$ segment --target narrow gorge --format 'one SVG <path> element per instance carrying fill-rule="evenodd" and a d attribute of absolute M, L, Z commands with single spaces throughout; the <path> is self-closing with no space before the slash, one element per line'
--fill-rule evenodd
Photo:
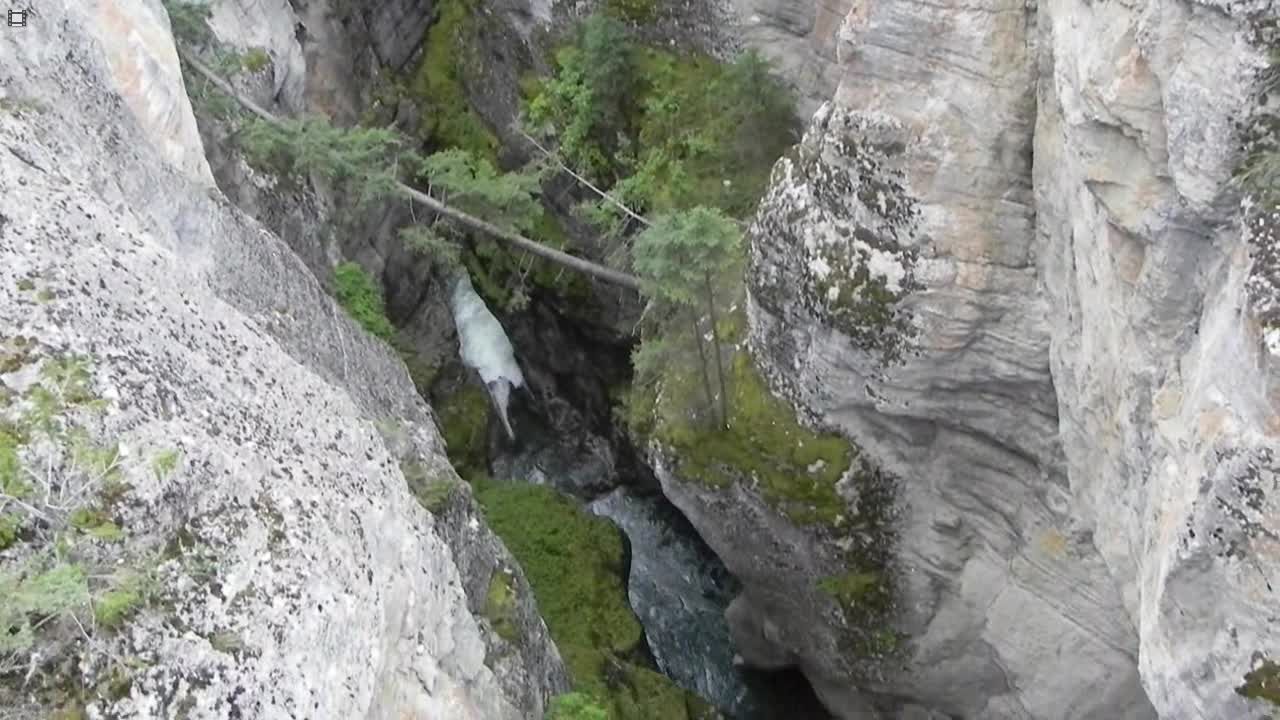
<path fill-rule="evenodd" d="M 454 720 L 1246 720 L 1280 717 L 1280 415 L 1274 364 L 1280 349 L 1280 8 L 1274 0 L 580 0 L 43 0 L 10 3 L 0 44 L 0 719 L 359 718 Z"/>

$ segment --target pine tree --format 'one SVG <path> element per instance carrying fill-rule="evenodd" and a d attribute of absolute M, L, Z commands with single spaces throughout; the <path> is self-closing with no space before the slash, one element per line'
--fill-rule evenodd
<path fill-rule="evenodd" d="M 719 425 L 727 428 L 730 410 L 724 374 L 725 370 L 719 324 L 718 288 L 727 275 L 734 275 L 741 244 L 741 235 L 735 222 L 718 210 L 699 206 L 692 209 L 660 216 L 651 226 L 637 236 L 633 252 L 633 263 L 651 296 L 673 307 L 672 320 L 687 325 L 697 350 L 704 391 L 709 405 L 716 404 L 709 367 L 714 364 L 719 393 Z M 708 360 L 702 327 L 702 316 L 709 317 L 713 363 Z"/>

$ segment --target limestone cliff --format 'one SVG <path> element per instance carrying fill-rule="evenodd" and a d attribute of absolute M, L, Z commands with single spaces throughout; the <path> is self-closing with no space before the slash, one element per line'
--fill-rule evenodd
<path fill-rule="evenodd" d="M 1265 712 L 1236 690 L 1280 651 L 1272 620 L 1277 576 L 1273 370 L 1259 308 L 1269 302 L 1274 213 L 1255 208 L 1245 219 L 1231 174 L 1239 160 L 1237 124 L 1257 106 L 1256 72 L 1264 63 L 1258 28 L 1277 13 L 1273 3 L 1005 1 L 944 5 L 891 1 L 819 4 L 818 17 L 838 16 L 839 88 L 816 115 L 802 146 L 780 162 L 751 233 L 750 308 L 753 350 L 775 387 L 815 421 L 839 429 L 897 481 L 893 629 L 905 640 L 872 671 L 835 654 L 819 637 L 840 634 L 845 618 L 808 602 L 760 602 L 783 593 L 816 597 L 830 543 L 821 532 L 802 534 L 754 502 L 667 477 L 663 484 L 735 572 L 749 579 L 733 615 L 749 661 L 801 665 L 831 706 L 847 718 L 878 709 L 890 717 L 912 712 L 981 718 L 1236 718 Z M 730 540 L 756 536 L 744 552 Z"/>
<path fill-rule="evenodd" d="M 54 2 L 40 3 L 27 29 L 0 34 L 0 134 L 0 288 L 0 396 L 7 442 L 16 444 L 18 465 L 42 469 L 49 458 L 49 477 L 72 478 L 90 438 L 118 448 L 108 469 L 113 496 L 91 484 L 72 491 L 55 481 L 56 502 L 33 485 L 4 485 L 27 500 L 2 507 L 23 523 L 0 556 L 4 583 L 56 550 L 40 544 L 67 521 L 55 553 L 102 564 L 111 575 L 87 574 L 95 608 L 81 622 L 79 600 L 34 629 L 40 655 L 0 684 L 0 705 L 24 718 L 88 709 L 114 717 L 438 717 L 483 719 L 540 717 L 548 696 L 567 687 L 564 670 L 517 565 L 484 523 L 446 459 L 431 416 L 396 356 L 346 318 L 289 248 L 213 190 L 162 8 L 154 1 Z M 483 614 L 490 579 L 499 570 L 511 578 L 516 600 L 503 619 L 518 625 L 518 642 L 501 639 Z M 133 568 L 148 579 L 146 592 L 130 590 L 128 615 L 107 615 L 97 585 Z M 76 446 L 68 452 L 27 437 L 72 427 Z M 410 490 L 449 497 L 428 512 Z"/>

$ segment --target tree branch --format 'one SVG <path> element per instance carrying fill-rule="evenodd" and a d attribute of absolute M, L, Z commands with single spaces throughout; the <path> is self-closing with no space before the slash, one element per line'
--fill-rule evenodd
<path fill-rule="evenodd" d="M 522 129 L 517 128 L 518 132 L 549 159 L 556 163 L 560 168 L 596 194 L 616 207 L 630 217 L 646 227 L 652 227 L 652 222 L 635 212 L 612 195 L 598 187 L 564 163 L 558 156 L 546 148 Z"/>
<path fill-rule="evenodd" d="M 395 191 L 460 224 L 567 268 L 590 275 L 607 282 L 639 292 L 643 292 L 641 281 L 635 276 L 612 269 L 549 247 L 511 231 L 499 227 L 446 204 L 398 180 L 395 184 Z M 216 87 L 247 110 L 261 119 L 278 127 L 284 124 L 269 112 L 239 92 L 204 63 L 182 47 L 177 47 L 179 57 Z"/>

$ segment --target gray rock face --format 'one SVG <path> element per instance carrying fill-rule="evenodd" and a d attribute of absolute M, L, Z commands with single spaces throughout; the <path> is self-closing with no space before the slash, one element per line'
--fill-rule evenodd
<path fill-rule="evenodd" d="M 744 47 L 755 48 L 772 61 L 778 73 L 788 81 L 796 91 L 799 113 L 807 118 L 824 102 L 829 99 L 839 83 L 841 72 L 836 53 L 841 23 L 853 0 L 836 0 L 832 2 L 818 2 L 814 0 L 723 0 L 729 15 L 734 21 L 731 33 Z"/>
<path fill-rule="evenodd" d="M 1 129 L 9 151 L 0 154 L 0 334 L 29 336 L 41 355 L 82 354 L 92 359 L 93 387 L 109 404 L 100 427 L 133 453 L 176 447 L 182 458 L 179 471 L 162 475 L 142 463 L 126 465 L 130 491 L 118 509 L 129 555 L 138 556 L 171 545 L 180 551 L 158 567 L 165 604 L 147 608 L 116 635 L 96 634 L 85 656 L 142 657 L 126 695 L 94 703 L 113 717 L 365 717 L 540 718 L 548 696 L 567 687 L 565 673 L 517 565 L 484 524 L 446 459 L 430 414 L 395 355 L 348 320 L 284 244 L 210 188 L 171 45 L 160 41 L 167 22 L 150 1 L 120 3 L 43 2 L 27 31 L 0 35 Z M 514 645 L 498 637 L 482 614 L 491 577 L 500 570 L 512 575 L 516 601 L 511 611 L 522 639 Z M 406 476 L 449 485 L 456 496 L 436 517 L 411 496 Z M 10 290 L 26 277 L 48 292 L 39 301 Z M 130 63 L 112 60 L 120 42 L 130 43 Z M 192 569 L 200 558 L 216 558 L 212 572 Z M 116 24 L 100 23 L 101 13 L 118 13 Z"/>
<path fill-rule="evenodd" d="M 758 663 L 797 662 L 842 717 L 865 717 L 868 702 L 893 718 L 928 711 L 983 718 L 1229 718 L 1264 713 L 1235 693 L 1245 674 L 1278 651 L 1273 623 L 1277 519 L 1272 499 L 1276 416 L 1266 327 L 1255 318 L 1273 297 L 1253 258 L 1273 256 L 1275 214 L 1262 207 L 1244 228 L 1229 177 L 1237 159 L 1234 120 L 1249 114 L 1259 50 L 1244 39 L 1251 23 L 1277 12 L 1271 3 L 1103 5 L 1065 1 L 1038 5 L 997 0 L 954 7 L 898 2 L 852 4 L 836 32 L 843 75 L 833 101 L 818 112 L 802 148 L 780 163 L 751 234 L 751 343 L 771 382 L 813 419 L 838 428 L 899 479 L 895 627 L 908 637 L 902 657 L 871 673 L 833 657 L 811 624 L 835 619 L 811 608 L 752 600 L 817 581 L 818 569 L 769 576 L 769 567 L 792 567 L 822 556 L 747 499 L 720 505 L 677 498 L 701 492 L 669 476 L 663 483 L 746 586 L 736 622 Z M 758 549 L 770 544 L 790 546 L 790 563 Z"/>
<path fill-rule="evenodd" d="M 1035 146 L 1040 272 L 1053 311 L 1051 359 L 1059 399 L 1060 431 L 1077 512 L 1095 523 L 1095 540 L 1140 637 L 1139 654 L 1143 684 L 1164 718 L 1256 717 L 1266 712 L 1233 692 L 1263 657 L 1275 659 L 1280 635 L 1273 620 L 1280 572 L 1276 487 L 1277 407 L 1272 321 L 1265 316 L 1276 296 L 1266 259 L 1273 256 L 1277 209 L 1259 207 L 1242 216 L 1230 177 L 1239 159 L 1235 122 L 1248 116 L 1257 102 L 1250 90 L 1259 52 L 1245 41 L 1250 26 L 1278 14 L 1275 3 L 1143 3 L 1129 9 L 1054 2 L 1040 18 L 1042 83 Z"/>

